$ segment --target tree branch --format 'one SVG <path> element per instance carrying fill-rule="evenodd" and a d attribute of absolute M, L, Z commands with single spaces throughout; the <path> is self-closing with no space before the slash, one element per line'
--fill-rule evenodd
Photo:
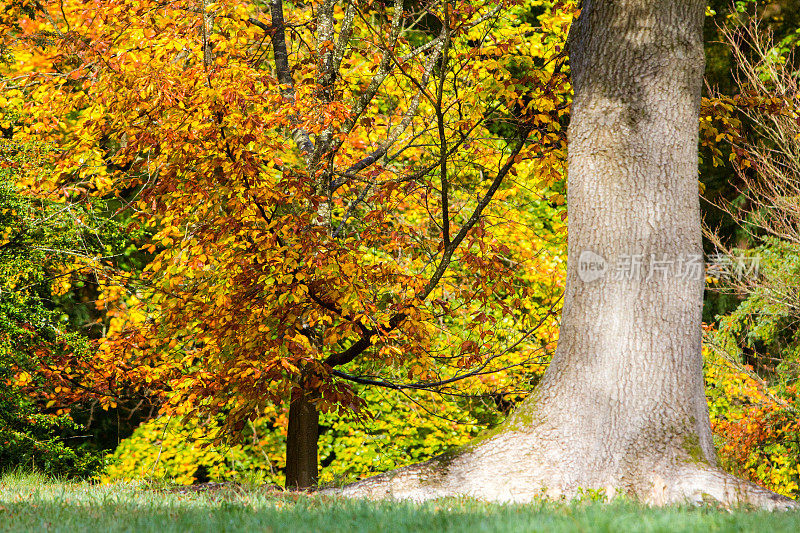
<path fill-rule="evenodd" d="M 335 181 L 331 185 L 331 192 L 333 192 L 346 182 L 349 176 L 353 176 L 376 162 L 387 153 L 390 148 L 396 143 L 398 138 L 408 127 L 416 115 L 419 105 L 422 90 L 419 90 L 414 96 L 399 125 L 393 129 L 387 138 L 378 149 L 354 164 L 345 171 L 343 177 Z M 424 86 L 428 81 L 442 51 L 443 42 L 440 37 L 436 39 L 437 43 L 425 66 L 425 70 L 420 85 Z M 341 145 L 341 141 L 337 144 Z"/>
<path fill-rule="evenodd" d="M 274 28 L 271 24 L 267 24 L 251 16 L 247 20 L 248 23 L 257 27 L 263 30 L 263 31 L 271 34 Z"/>
<path fill-rule="evenodd" d="M 518 142 L 511 152 L 506 162 L 500 169 L 486 192 L 470 216 L 448 246 L 444 248 L 442 257 L 435 271 L 425 286 L 416 296 L 417 300 L 422 301 L 426 299 L 437 285 L 449 266 L 450 261 L 454 252 L 466 236 L 469 230 L 478 222 L 482 213 L 515 163 L 516 156 L 520 153 L 531 131 L 528 126 L 523 126 L 520 131 Z M 326 359 L 325 363 L 333 367 L 348 363 L 353 360 L 371 345 L 370 337 L 379 333 L 366 327 L 366 332 L 345 351 L 333 354 Z M 389 332 L 397 328 L 406 319 L 407 313 L 399 312 L 392 316 L 385 331 Z"/>
<path fill-rule="evenodd" d="M 283 0 L 270 0 L 270 8 L 272 20 L 271 25 L 272 30 L 271 37 L 278 80 L 280 84 L 286 87 L 283 91 L 284 95 L 293 103 L 295 102 L 294 84 L 288 58 L 288 54 L 285 35 L 285 23 L 283 15 Z M 309 158 L 314 151 L 314 145 L 306 131 L 298 127 L 292 131 L 291 136 L 298 148 L 302 153 L 305 159 Z"/>
<path fill-rule="evenodd" d="M 403 10 L 403 0 L 394 0 L 394 5 L 390 33 L 388 41 L 385 45 L 385 48 L 376 72 L 369 85 L 357 100 L 352 109 L 350 117 L 343 123 L 340 131 L 346 134 L 339 139 L 336 141 L 332 148 L 333 151 L 338 150 L 347 134 L 351 131 L 375 95 L 392 68 L 392 51 L 401 33 L 402 29 L 401 22 Z"/>
<path fill-rule="evenodd" d="M 483 372 L 491 362 L 500 357 L 508 353 L 519 345 L 532 334 L 541 327 L 548 318 L 556 314 L 555 308 L 561 300 L 560 296 L 550 307 L 545 315 L 539 320 L 537 324 L 524 331 L 522 336 L 512 344 L 500 352 L 491 355 L 478 367 L 468 372 L 444 380 L 412 383 L 404 383 L 398 384 L 383 380 L 377 380 L 358 376 L 354 376 L 338 370 L 332 370 L 330 373 L 336 376 L 357 383 L 367 385 L 373 385 L 398 390 L 406 389 L 413 390 L 434 390 L 442 386 L 473 377 L 489 372 Z"/>
<path fill-rule="evenodd" d="M 442 106 L 444 94 L 444 86 L 446 78 L 446 68 L 448 60 L 448 54 L 450 43 L 450 31 L 449 0 L 445 0 L 445 9 L 443 25 L 444 43 L 442 49 L 442 61 L 441 74 L 437 89 L 435 108 L 440 147 L 440 187 L 442 210 L 442 227 L 443 241 L 445 249 L 450 243 L 449 199 L 448 195 L 449 183 L 447 171 L 447 141 Z"/>

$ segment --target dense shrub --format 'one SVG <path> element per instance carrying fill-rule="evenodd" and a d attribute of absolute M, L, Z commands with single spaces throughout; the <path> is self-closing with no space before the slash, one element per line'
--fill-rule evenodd
<path fill-rule="evenodd" d="M 776 492 L 795 498 L 800 496 L 800 422 L 797 415 L 800 404 L 796 386 L 769 386 L 755 374 L 750 366 L 742 365 L 717 349 L 707 349 L 706 354 L 706 382 L 710 413 L 720 465 L 728 471 L 766 487 Z"/>
<path fill-rule="evenodd" d="M 488 397 L 468 398 L 443 397 L 427 393 L 409 398 L 398 392 L 373 388 L 362 392 L 372 408 L 372 418 L 361 422 L 331 414 L 322 416 L 319 449 L 321 469 L 320 484 L 347 482 L 360 477 L 413 463 L 442 453 L 469 440 L 485 427 L 498 421 L 500 417 L 495 401 Z M 202 481 L 255 480 L 284 485 L 284 448 L 287 421 L 286 414 L 272 412 L 245 426 L 241 443 L 234 445 L 215 445 L 211 442 L 219 426 L 213 419 L 180 421 L 163 417 L 143 424 L 111 454 L 101 480 L 106 481 L 148 478 L 162 478 L 185 484 Z"/>

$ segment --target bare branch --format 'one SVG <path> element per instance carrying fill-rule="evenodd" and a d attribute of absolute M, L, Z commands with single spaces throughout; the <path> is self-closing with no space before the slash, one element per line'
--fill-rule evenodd
<path fill-rule="evenodd" d="M 288 59 L 288 54 L 285 35 L 285 23 L 283 15 L 283 0 L 270 0 L 272 39 L 276 70 L 279 83 L 285 87 L 284 94 L 291 102 L 295 101 L 294 83 Z M 306 131 L 298 127 L 292 131 L 291 136 L 298 148 L 303 154 L 304 158 L 308 159 L 314 151 L 314 145 Z"/>
<path fill-rule="evenodd" d="M 341 130 L 346 133 L 350 132 L 375 95 L 390 71 L 392 67 L 392 56 L 394 47 L 401 33 L 402 26 L 401 22 L 403 10 L 403 0 L 394 0 L 394 6 L 390 33 L 388 41 L 384 46 L 384 52 L 382 56 L 376 72 L 368 86 L 353 106 L 350 118 L 343 123 Z M 335 152 L 341 145 L 343 140 L 338 140 L 332 148 Z"/>
<path fill-rule="evenodd" d="M 263 22 L 251 16 L 247 21 L 248 23 L 257 27 L 263 30 L 264 32 L 271 33 L 273 29 L 272 25 Z"/>
<path fill-rule="evenodd" d="M 468 232 L 479 220 L 483 211 L 489 203 L 502 182 L 515 163 L 516 156 L 521 152 L 531 130 L 526 128 L 522 130 L 517 143 L 511 152 L 506 162 L 500 169 L 486 192 L 468 219 L 448 246 L 444 248 L 442 257 L 435 271 L 425 286 L 415 297 L 418 301 L 424 301 L 437 285 L 449 266 L 453 254 Z M 375 330 L 369 329 L 346 350 L 332 355 L 326 359 L 325 363 L 333 367 L 348 363 L 353 360 L 364 351 L 371 346 L 371 337 L 379 332 Z M 394 330 L 404 321 L 407 316 L 405 312 L 399 312 L 392 316 L 385 331 L 389 332 Z"/>
<path fill-rule="evenodd" d="M 447 171 L 447 139 L 445 131 L 444 113 L 442 107 L 444 92 L 444 85 L 447 77 L 446 68 L 451 37 L 450 32 L 449 0 L 445 0 L 445 9 L 443 25 L 442 69 L 437 90 L 435 108 L 440 147 L 440 187 L 442 210 L 442 228 L 443 242 L 445 249 L 450 243 L 449 192 L 449 183 Z"/>
<path fill-rule="evenodd" d="M 418 91 L 414 96 L 400 123 L 392 131 L 380 147 L 348 168 L 344 173 L 344 177 L 331 184 L 331 192 L 333 192 L 346 182 L 349 176 L 353 176 L 373 164 L 386 154 L 391 147 L 395 144 L 400 136 L 408 127 L 416 116 L 420 101 L 422 91 Z M 434 50 L 431 54 L 426 63 L 424 73 L 420 83 L 422 86 L 426 85 L 439 58 L 442 52 L 443 42 L 441 36 L 435 40 Z"/>
<path fill-rule="evenodd" d="M 348 4 L 342 22 L 342 24 L 336 46 L 334 50 L 329 69 L 333 74 L 338 76 L 338 73 L 352 34 L 354 21 L 356 12 L 355 3 L 351 0 Z"/>
<path fill-rule="evenodd" d="M 488 355 L 481 365 L 470 371 L 443 380 L 411 383 L 394 383 L 384 380 L 378 380 L 361 376 L 354 376 L 341 371 L 333 370 L 330 372 L 336 376 L 360 384 L 380 386 L 391 389 L 426 390 L 433 391 L 442 386 L 487 373 L 486 369 L 490 363 L 510 352 L 517 347 L 541 327 L 548 318 L 557 314 L 556 308 L 561 301 L 560 296 L 551 306 L 537 324 L 524 331 L 520 338 L 500 352 Z"/>

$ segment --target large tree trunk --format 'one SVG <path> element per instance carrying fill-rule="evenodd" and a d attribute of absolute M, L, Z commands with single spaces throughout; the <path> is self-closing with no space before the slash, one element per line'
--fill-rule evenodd
<path fill-rule="evenodd" d="M 698 0 L 584 0 L 583 11 L 570 32 L 569 52 L 575 92 L 570 129 L 568 189 L 569 224 L 568 269 L 560 336 L 556 354 L 537 390 L 496 430 L 452 454 L 350 485 L 341 490 L 344 495 L 422 499 L 452 495 L 467 495 L 489 500 L 528 501 L 542 495 L 573 497 L 582 489 L 604 490 L 609 497 L 622 493 L 652 504 L 711 500 L 725 504 L 748 503 L 770 508 L 792 506 L 792 501 L 717 470 L 703 385 L 701 350 L 701 310 L 704 285 L 697 170 L 698 118 L 704 64 L 702 34 L 705 2 Z M 632 266 L 615 272 L 615 265 Z"/>

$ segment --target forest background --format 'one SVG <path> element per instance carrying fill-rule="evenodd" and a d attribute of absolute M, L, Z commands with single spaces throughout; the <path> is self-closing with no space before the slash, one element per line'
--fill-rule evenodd
<path fill-rule="evenodd" d="M 135 2 L 36 2 L 4 1 L 0 21 L 2 64 L 0 198 L 0 466 L 109 481 L 153 477 L 184 483 L 243 479 L 285 485 L 291 404 L 296 425 L 318 416 L 320 484 L 340 483 L 438 455 L 496 425 L 537 384 L 555 346 L 566 255 L 565 156 L 570 93 L 565 38 L 577 5 L 551 1 L 343 3 Z M 800 423 L 797 418 L 800 302 L 798 93 L 792 51 L 800 38 L 797 2 L 710 2 L 706 23 L 707 89 L 700 126 L 708 288 L 704 305 L 706 386 L 717 449 L 725 469 L 793 498 L 800 492 Z M 274 5 L 283 5 L 286 55 L 276 39 Z"/>

